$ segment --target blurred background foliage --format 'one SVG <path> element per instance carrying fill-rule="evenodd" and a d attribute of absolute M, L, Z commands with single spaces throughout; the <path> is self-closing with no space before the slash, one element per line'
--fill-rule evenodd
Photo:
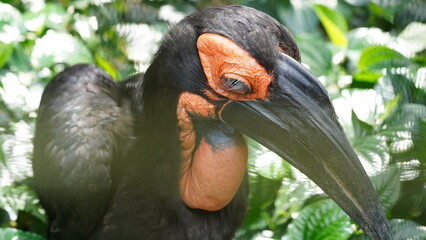
<path fill-rule="evenodd" d="M 132 74 L 146 69 L 166 30 L 185 16 L 197 10 L 217 5 L 238 4 L 250 6 L 268 13 L 289 28 L 296 38 L 301 50 L 303 64 L 312 71 L 327 88 L 343 127 L 377 190 L 396 239 L 426 239 L 426 22 L 426 2 L 422 0 L 261 0 L 175 0 L 153 1 L 131 0 L 122 1 L 104 0 L 64 0 L 56 1 L 34 0 L 1 0 L 0 5 L 0 226 L 0 239 L 46 239 L 47 219 L 31 186 L 31 169 L 32 139 L 39 101 L 44 87 L 51 78 L 68 66 L 78 63 L 96 63 L 118 81 Z M 237 239 L 280 239 L 299 240 L 368 239 L 349 217 L 312 182 L 282 159 L 254 141 L 249 140 L 250 209 L 244 224 L 238 232 Z"/>

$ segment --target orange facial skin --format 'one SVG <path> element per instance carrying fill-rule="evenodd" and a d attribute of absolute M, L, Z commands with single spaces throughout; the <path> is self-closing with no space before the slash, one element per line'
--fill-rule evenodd
<path fill-rule="evenodd" d="M 210 211 L 214 211 L 222 209 L 232 200 L 239 188 L 246 172 L 248 153 L 247 144 L 241 144 L 241 140 L 228 138 L 226 144 L 210 145 L 205 139 L 201 139 L 200 145 L 196 149 L 196 134 L 190 114 L 212 119 L 219 119 L 216 115 L 216 106 L 209 102 L 206 98 L 212 100 L 228 100 L 243 101 L 261 99 L 267 99 L 269 86 L 272 81 L 272 77 L 250 54 L 228 38 L 213 33 L 205 33 L 198 38 L 197 45 L 201 62 L 210 87 L 215 93 L 205 89 L 205 98 L 198 95 L 186 92 L 180 95 L 177 111 L 178 125 L 180 132 L 181 156 L 182 156 L 180 186 L 180 193 L 182 200 L 188 207 Z M 234 79 L 244 83 L 250 91 L 245 93 L 224 87 L 224 78 Z"/>
<path fill-rule="evenodd" d="M 204 33 L 198 38 L 197 45 L 201 62 L 210 87 L 219 94 L 232 100 L 245 100 L 266 99 L 268 94 L 268 88 L 273 79 L 266 70 L 246 51 L 231 40 L 218 34 L 208 33 Z M 239 80 L 247 84 L 251 89 L 251 93 L 242 95 L 237 93 L 228 91 L 221 87 L 223 84 L 223 76 Z"/>
<path fill-rule="evenodd" d="M 244 176 L 247 163 L 248 151 L 246 144 L 241 144 L 237 141 L 233 142 L 231 138 L 226 144 L 212 146 L 203 139 L 195 150 L 196 136 L 193 125 L 188 113 L 198 114 L 197 109 L 202 109 L 198 116 L 210 117 L 215 118 L 211 111 L 211 104 L 201 97 L 197 95 L 189 93 L 184 93 L 180 95 L 177 113 L 178 117 L 178 124 L 180 131 L 181 152 L 182 160 L 181 166 L 180 193 L 182 200 L 188 207 L 210 211 L 220 210 L 230 202 L 238 190 Z"/>

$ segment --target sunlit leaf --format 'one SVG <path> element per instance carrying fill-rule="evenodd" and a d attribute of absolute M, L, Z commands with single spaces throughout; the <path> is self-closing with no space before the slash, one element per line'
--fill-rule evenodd
<path fill-rule="evenodd" d="M 407 50 L 413 54 L 422 51 L 426 48 L 426 23 L 412 22 L 398 35 L 398 38 L 406 42 L 405 44 L 406 48 L 406 52 Z"/>
<path fill-rule="evenodd" d="M 15 45 L 11 56 L 9 59 L 9 66 L 12 71 L 17 72 L 28 72 L 33 69 L 32 68 L 31 63 L 29 57 L 24 51 L 24 47 L 20 45 Z"/>
<path fill-rule="evenodd" d="M 47 222 L 46 215 L 45 217 L 44 212 L 40 207 L 38 199 L 34 191 L 28 187 L 23 185 L 19 186 L 11 185 L 12 186 L 0 187 L 0 208 L 6 210 L 10 216 L 11 220 L 16 221 L 18 216 L 18 211 L 24 211 L 28 212 L 33 216 L 37 218 L 41 221 L 45 223 Z"/>
<path fill-rule="evenodd" d="M 342 47 L 347 47 L 348 43 L 345 33 L 348 31 L 348 28 L 346 20 L 342 14 L 325 6 L 321 5 L 314 5 L 314 9 L 326 31 L 331 41 L 335 44 Z"/>
<path fill-rule="evenodd" d="M 395 95 L 400 95 L 400 103 L 413 103 L 426 104 L 426 89 L 420 86 L 416 86 L 416 83 L 412 77 L 408 78 L 402 74 L 390 74 L 385 75 L 384 80 L 388 80 L 392 86 Z M 426 77 L 425 75 L 424 81 L 426 81 Z"/>
<path fill-rule="evenodd" d="M 13 130 L 15 130 L 15 135 L 1 135 L 0 141 L 2 144 L 2 148 L 4 156 L 4 163 L 0 162 L 0 186 L 5 186 L 9 185 L 14 182 L 22 180 L 32 175 L 32 170 L 30 157 L 32 150 L 32 135 L 31 130 L 29 125 L 23 121 L 13 125 Z"/>
<path fill-rule="evenodd" d="M 311 72 L 316 76 L 325 76 L 329 74 L 332 70 L 332 53 L 328 47 L 326 42 L 322 39 L 318 39 L 318 37 L 308 35 L 306 36 L 302 36 L 297 38 L 299 47 L 301 53 L 302 63 L 307 64 Z"/>
<path fill-rule="evenodd" d="M 368 136 L 370 136 L 374 133 L 373 130 L 373 126 L 359 119 L 354 111 L 352 111 L 352 122 L 354 129 L 355 136 L 356 138 L 360 138 Z"/>
<path fill-rule="evenodd" d="M 389 222 L 390 227 L 394 240 L 421 240 L 426 239 L 426 226 L 422 226 L 415 222 L 414 221 L 398 219 L 393 219 L 389 221 Z M 353 238 L 355 240 L 369 240 L 370 238 L 365 235 L 360 235 Z"/>
<path fill-rule="evenodd" d="M 254 174 L 250 174 L 250 196 L 249 194 L 250 203 L 253 207 L 272 204 L 271 203 L 274 201 L 279 189 L 281 185 L 281 181 L 273 180 L 265 178 L 260 175 Z"/>
<path fill-rule="evenodd" d="M 43 237 L 34 233 L 28 232 L 26 232 L 12 228 L 0 228 L 0 239 L 5 240 L 45 240 L 47 239 Z"/>
<path fill-rule="evenodd" d="M 354 72 L 353 79 L 354 77 L 354 82 L 352 85 L 352 87 L 357 88 L 371 88 L 376 83 L 377 83 L 380 78 L 381 76 L 382 78 L 382 74 L 375 71 L 362 70 L 364 71 L 359 71 L 355 73 Z M 364 85 L 364 86 L 362 85 L 363 83 Z"/>
<path fill-rule="evenodd" d="M 380 139 L 375 136 L 368 136 L 366 137 L 353 139 L 353 147 L 355 151 L 359 157 L 368 175 L 373 175 L 384 170 L 389 163 L 390 158 L 388 146 L 387 147 L 386 142 Z"/>
<path fill-rule="evenodd" d="M 256 168 L 258 173 L 262 176 L 269 179 L 276 180 L 280 180 L 286 176 L 290 175 L 291 171 L 290 164 L 286 162 L 280 157 L 274 153 L 268 151 L 259 156 L 256 160 L 255 165 Z"/>
<path fill-rule="evenodd" d="M 375 176 L 371 177 L 371 181 L 379 197 L 381 204 L 385 211 L 389 210 L 394 206 L 397 201 L 399 197 L 401 185 L 400 187 L 399 173 L 396 167 L 392 167 L 387 170 Z"/>
<path fill-rule="evenodd" d="M 281 20 L 289 29 L 295 36 L 308 35 L 306 34 L 317 36 L 321 35 L 317 27 L 319 22 L 317 17 L 311 6 L 305 2 L 301 1 L 296 4 L 294 4 L 290 7 L 285 8 L 283 7 L 278 8 L 279 16 Z"/>
<path fill-rule="evenodd" d="M 120 79 L 120 75 L 119 71 L 115 68 L 115 66 L 106 60 L 101 57 L 97 54 L 95 54 L 95 58 L 96 62 L 97 65 L 108 73 L 113 79 L 118 80 Z"/>
<path fill-rule="evenodd" d="M 323 200 L 310 205 L 302 210 L 297 218 L 294 220 L 289 228 L 287 236 L 289 240 L 343 240 L 348 239 L 352 232 L 350 218 L 332 200 Z"/>
<path fill-rule="evenodd" d="M 13 51 L 13 45 L 11 44 L 5 44 L 1 42 L 0 43 L 0 68 L 2 68 L 7 62 L 11 56 Z"/>
<path fill-rule="evenodd" d="M 361 71 L 370 70 L 377 70 L 389 67 L 404 67 L 409 65 L 411 62 L 400 53 L 387 47 L 383 46 L 372 46 L 364 49 L 361 55 L 358 66 Z"/>

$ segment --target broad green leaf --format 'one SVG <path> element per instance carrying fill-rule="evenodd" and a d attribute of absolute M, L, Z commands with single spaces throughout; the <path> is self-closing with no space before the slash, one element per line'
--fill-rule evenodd
<path fill-rule="evenodd" d="M 390 81 L 395 95 L 401 95 L 400 103 L 417 103 L 425 105 L 426 103 L 426 88 L 421 86 L 421 81 L 416 82 L 413 76 L 408 77 L 401 74 L 392 74 L 390 73 L 383 77 L 385 81 Z M 426 76 L 422 76 L 424 77 L 423 81 L 426 81 Z"/>
<path fill-rule="evenodd" d="M 395 13 L 396 9 L 392 7 L 387 6 L 390 1 L 385 0 L 383 1 L 375 1 L 377 2 L 370 1 L 370 3 L 368 6 L 368 8 L 371 13 L 373 17 L 371 21 L 373 22 L 375 26 L 381 26 L 382 23 L 383 25 L 383 21 L 386 20 L 390 22 L 394 22 Z"/>
<path fill-rule="evenodd" d="M 308 35 L 297 37 L 297 41 L 301 55 L 302 63 L 309 65 L 309 70 L 316 76 L 324 76 L 329 75 L 332 70 L 332 52 L 328 47 L 326 42 L 320 38 L 314 36 Z"/>
<path fill-rule="evenodd" d="M 382 74 L 375 71 L 362 70 L 364 71 L 359 71 L 353 74 L 353 82 L 352 87 L 357 88 L 366 88 L 358 85 L 366 84 L 364 83 L 368 84 L 367 88 L 371 88 L 376 83 L 377 83 L 380 78 L 381 76 L 382 78 Z"/>
<path fill-rule="evenodd" d="M 289 240 L 343 240 L 348 239 L 352 232 L 350 218 L 332 200 L 328 199 L 329 200 L 323 200 L 310 205 L 303 209 L 295 220 L 294 220 L 289 228 L 287 236 Z"/>
<path fill-rule="evenodd" d="M 426 47 L 426 23 L 412 22 L 398 35 L 398 39 L 405 41 L 404 46 L 405 44 L 406 50 L 412 54 L 423 51 Z"/>
<path fill-rule="evenodd" d="M 273 180 L 265 178 L 260 175 L 251 173 L 250 176 L 250 190 L 249 194 L 250 204 L 253 207 L 258 207 L 271 204 L 275 199 L 277 195 L 279 189 L 281 185 L 281 181 Z"/>
<path fill-rule="evenodd" d="M 14 46 L 13 52 L 8 62 L 9 64 L 10 69 L 15 72 L 28 72 L 32 70 L 32 66 L 28 55 L 25 53 L 24 48 L 21 44 L 18 44 Z"/>
<path fill-rule="evenodd" d="M 286 162 L 280 157 L 274 153 L 270 151 L 268 151 L 259 156 L 258 157 L 255 162 L 255 166 L 257 170 L 258 174 L 259 174 L 264 177 L 273 180 L 280 180 L 286 176 L 290 176 L 291 172 L 290 164 Z"/>
<path fill-rule="evenodd" d="M 385 110 L 383 114 L 381 114 L 380 118 L 380 122 L 382 122 L 389 117 L 390 114 L 395 110 L 399 103 L 401 98 L 399 97 L 402 95 L 398 94 L 393 99 L 388 102 L 385 103 Z"/>
<path fill-rule="evenodd" d="M 426 239 L 426 226 L 422 226 L 415 222 L 414 221 L 398 219 L 393 219 L 389 221 L 390 228 L 394 239 L 395 240 L 422 240 Z M 355 240 L 369 240 L 371 239 L 364 234 L 356 236 L 352 239 Z"/>
<path fill-rule="evenodd" d="M 371 181 L 378 195 L 383 208 L 386 211 L 390 210 L 396 203 L 399 197 L 401 186 L 399 179 L 400 175 L 396 167 L 392 167 L 387 170 L 375 176 L 371 177 Z"/>
<path fill-rule="evenodd" d="M 7 44 L 0 42 L 0 69 L 7 63 L 13 52 L 13 45 L 11 44 Z"/>
<path fill-rule="evenodd" d="M 348 30 L 347 22 L 342 14 L 325 6 L 321 5 L 314 5 L 314 9 L 329 37 L 332 42 L 338 46 L 343 47 L 348 47 L 348 42 L 345 34 Z"/>
<path fill-rule="evenodd" d="M 422 226 L 415 222 L 407 220 L 398 219 L 394 219 L 389 222 L 395 240 L 401 240 L 422 239 L 426 239 L 426 226 Z"/>
<path fill-rule="evenodd" d="M 306 35 L 321 36 L 317 26 L 319 22 L 317 17 L 315 13 L 312 9 L 310 5 L 305 2 L 301 1 L 297 3 L 297 6 L 293 6 L 285 8 L 283 7 L 278 8 L 279 17 L 284 24 L 295 36 Z"/>
<path fill-rule="evenodd" d="M 425 12 L 426 6 L 426 1 L 418 0 L 406 0 L 402 1 L 395 1 L 400 3 L 395 6 L 394 4 L 395 11 L 396 11 L 393 23 L 397 26 L 403 27 L 408 25 L 413 22 L 421 22 L 425 23 L 426 21 L 426 16 Z M 391 0 L 386 0 L 388 1 L 383 1 L 386 2 L 394 2 Z M 384 2 L 382 1 L 377 1 L 380 2 Z"/>
<path fill-rule="evenodd" d="M 0 228 L 0 239 L 5 240 L 47 240 L 47 239 L 37 234 L 29 232 L 26 232 L 12 228 Z"/>
<path fill-rule="evenodd" d="M 411 129 L 411 133 L 413 144 L 414 150 L 415 148 L 416 157 L 421 163 L 426 164 L 426 119 L 418 119 L 415 123 Z"/>
<path fill-rule="evenodd" d="M 410 61 L 406 58 L 400 53 L 394 50 L 384 46 L 372 46 L 364 49 L 362 53 L 360 58 L 358 67 L 361 71 L 372 70 L 379 70 L 385 68 L 400 67 L 404 67 L 410 65 Z"/>
<path fill-rule="evenodd" d="M 359 119 L 354 111 L 352 111 L 352 122 L 354 129 L 354 133 L 356 138 L 360 138 L 368 136 L 371 136 L 374 132 L 373 126 Z"/>
<path fill-rule="evenodd" d="M 99 54 L 95 54 L 95 58 L 97 65 L 108 73 L 113 79 L 118 80 L 120 79 L 120 75 L 119 71 L 115 68 L 115 66 L 106 60 L 99 56 Z"/>
<path fill-rule="evenodd" d="M 387 146 L 385 141 L 375 136 L 368 136 L 366 137 L 353 139 L 353 147 L 361 161 L 363 166 L 366 171 L 368 175 L 374 175 L 382 171 L 386 168 L 389 163 L 390 157 L 388 146 Z"/>

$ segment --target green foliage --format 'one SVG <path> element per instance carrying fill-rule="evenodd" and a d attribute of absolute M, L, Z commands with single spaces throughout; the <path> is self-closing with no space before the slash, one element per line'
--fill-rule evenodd
<path fill-rule="evenodd" d="M 348 239 L 352 232 L 350 219 L 333 201 L 328 199 L 311 204 L 302 210 L 299 215 L 292 223 L 289 227 L 287 236 L 289 240 L 316 240 L 320 239 L 329 240 L 341 240 Z"/>
<path fill-rule="evenodd" d="M 418 224 L 412 221 L 407 220 L 395 219 L 394 219 L 389 221 L 390 227 L 395 240 L 399 240 L 424 239 L 426 238 L 426 227 Z M 360 235 L 352 239 L 356 240 L 366 240 L 371 239 L 364 235 Z"/>
<path fill-rule="evenodd" d="M 333 10 L 322 5 L 314 5 L 314 9 L 326 31 L 331 41 L 338 46 L 345 47 L 349 44 L 345 35 L 348 29 L 346 21 L 343 15 L 337 11 Z"/>
<path fill-rule="evenodd" d="M 395 239 L 426 239 L 426 231 L 426 100 L 426 3 L 418 0 L 392 1 L 347 0 L 327 1 L 251 1 L 246 0 L 220 1 L 104 1 L 88 0 L 52 1 L 27 1 L 7 0 L 0 3 L 0 228 L 0 239 L 42 239 L 46 236 L 47 220 L 31 185 L 31 169 L 32 139 L 37 108 L 45 83 L 66 67 L 78 63 L 95 63 L 117 80 L 146 69 L 165 31 L 183 16 L 216 3 L 249 5 L 266 12 L 280 21 L 294 34 L 300 48 L 303 64 L 309 68 L 328 89 L 340 120 L 354 148 L 371 179 L 389 219 Z M 335 204 L 312 182 L 282 159 L 249 138 L 248 176 L 250 184 L 250 207 L 244 224 L 238 232 L 238 239 L 367 239 L 339 207 Z"/>
<path fill-rule="evenodd" d="M 0 229 L 0 239 L 5 240 L 46 240 L 46 238 L 36 234 L 28 232 L 26 232 L 12 228 L 3 228 L 5 229 Z"/>

